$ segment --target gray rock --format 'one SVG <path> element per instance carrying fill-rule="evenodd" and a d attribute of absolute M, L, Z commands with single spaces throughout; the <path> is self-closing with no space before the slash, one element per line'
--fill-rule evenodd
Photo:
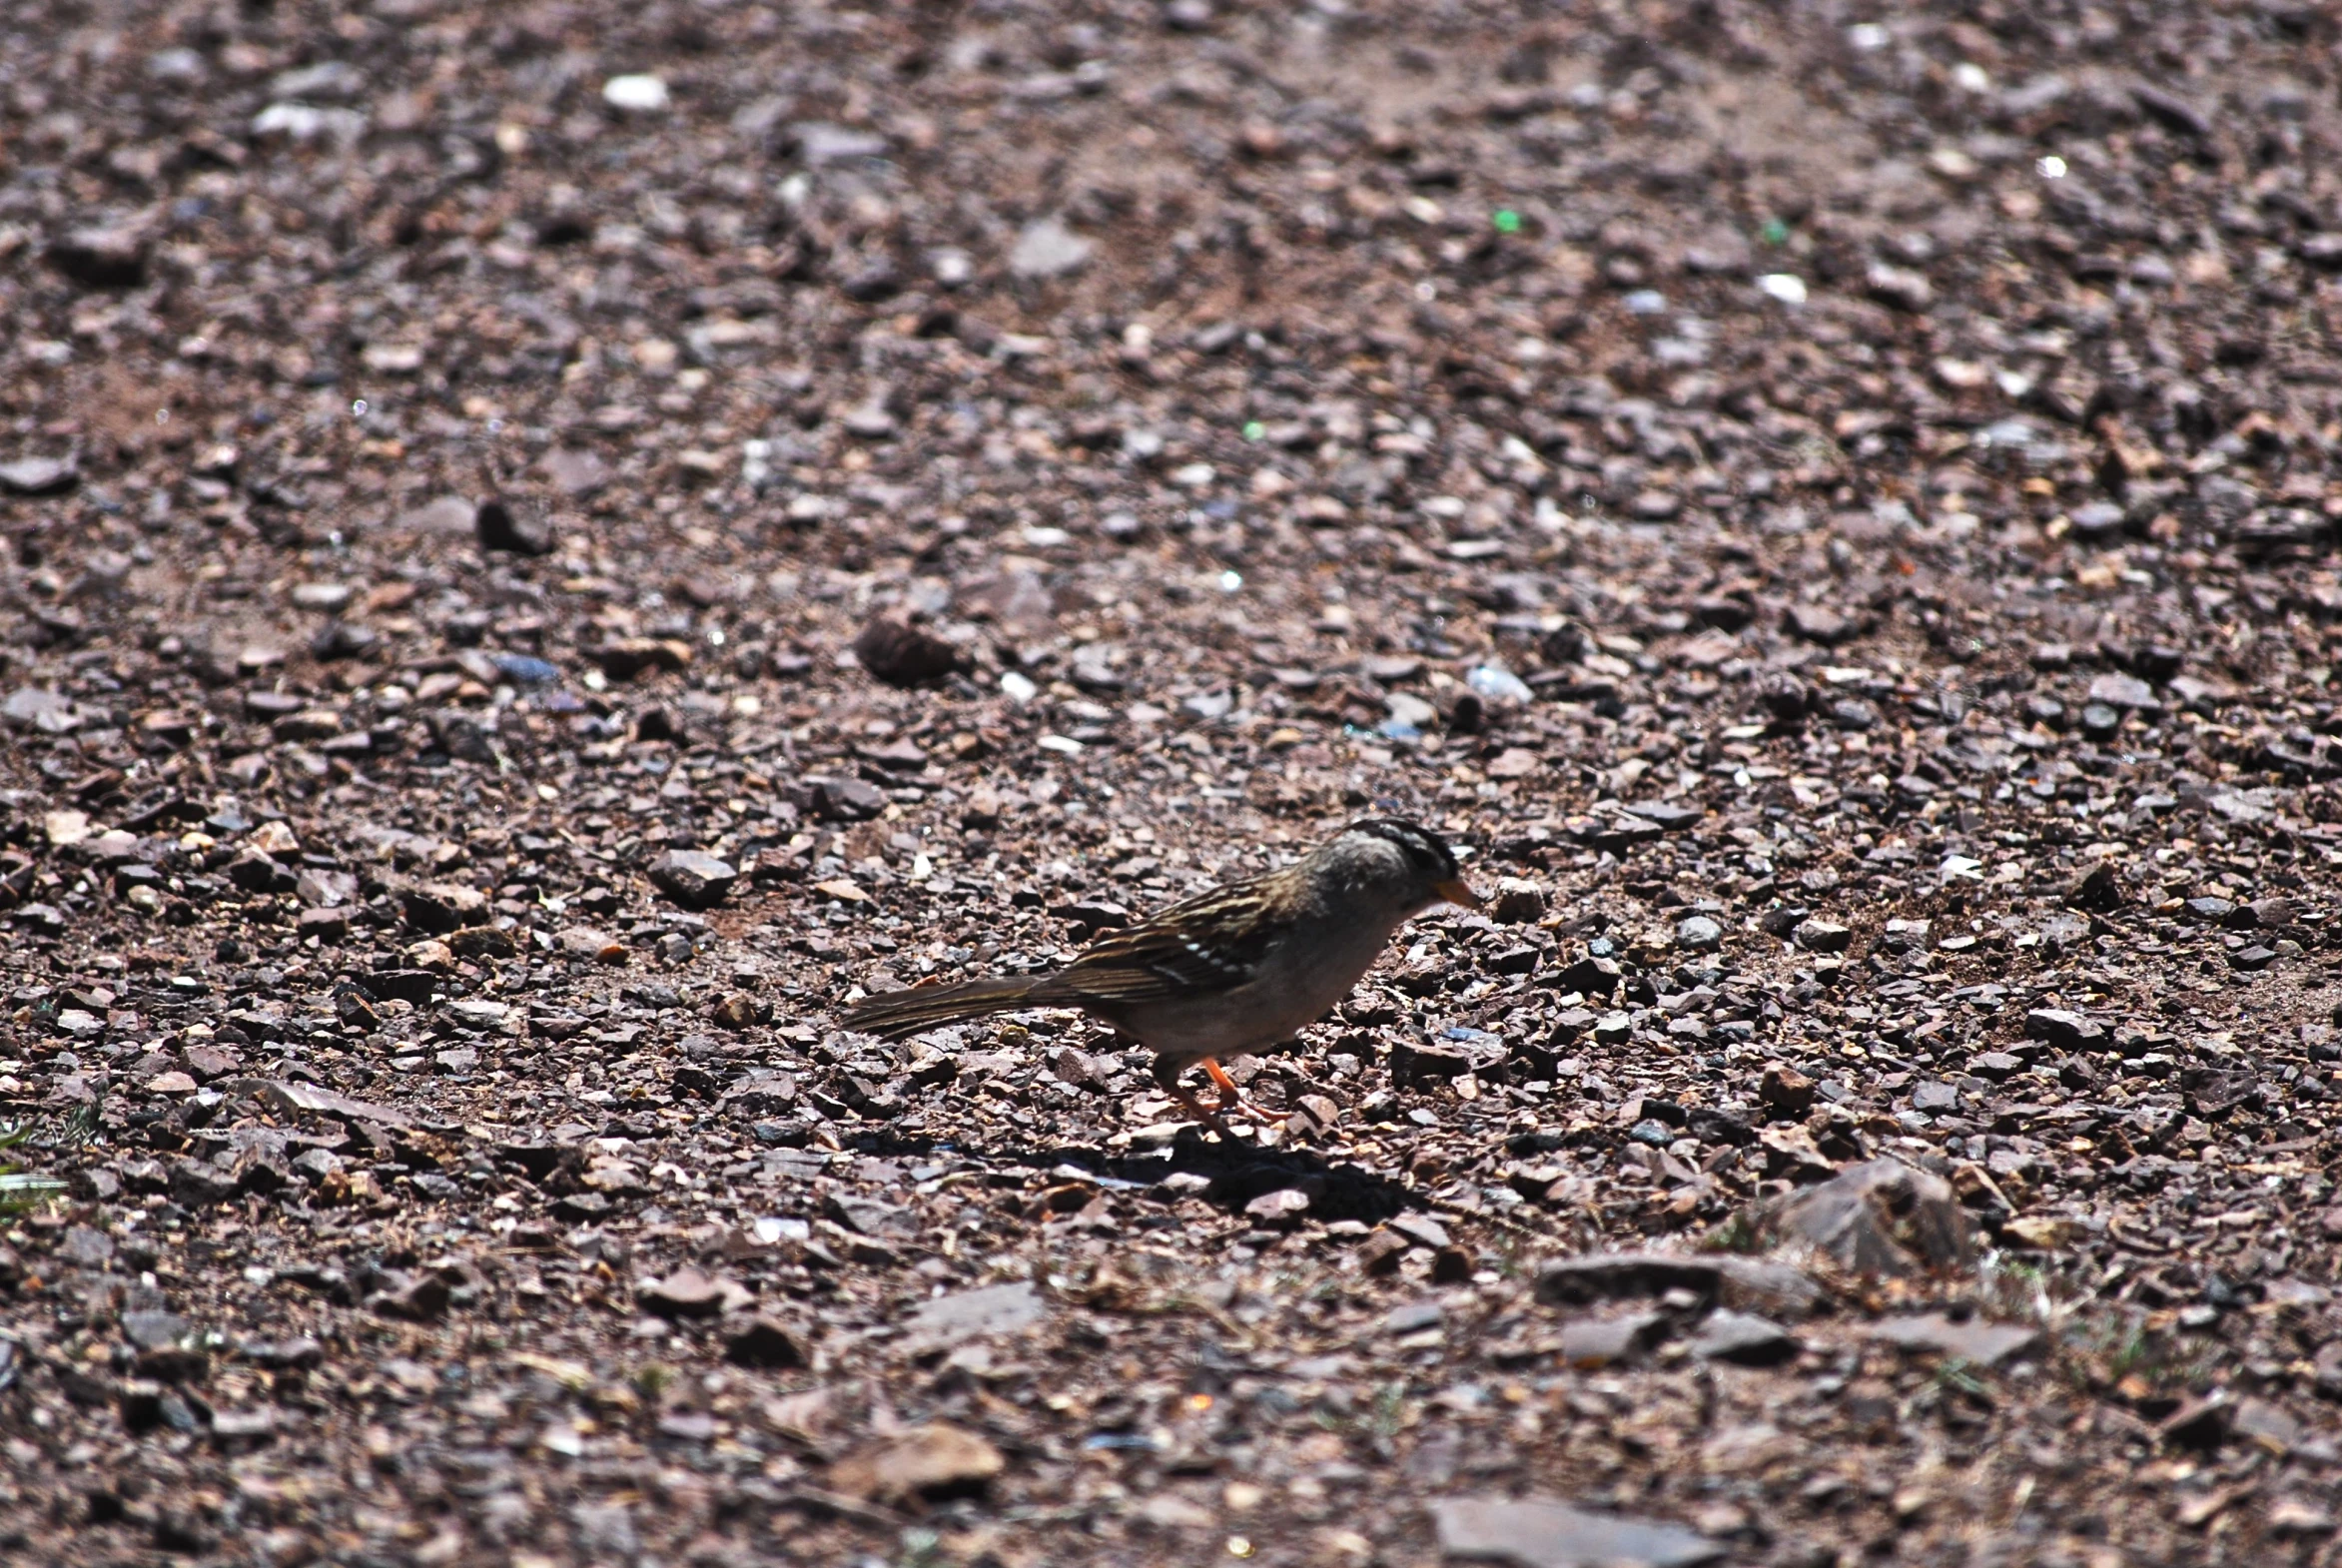
<path fill-rule="evenodd" d="M 1844 1268 L 1861 1273 L 1900 1276 L 1968 1265 L 1972 1255 L 1971 1223 L 1949 1182 L 1937 1176 L 1888 1159 L 1847 1168 L 1832 1179 L 1793 1195 L 1773 1206 L 1765 1218 L 1765 1227 L 1780 1238 L 1816 1246 Z"/>
<path fill-rule="evenodd" d="M 1048 1314 L 1048 1303 L 1031 1281 L 1018 1282 L 957 1292 L 930 1299 L 910 1313 L 905 1325 L 909 1339 L 924 1346 L 945 1347 L 978 1337 L 1017 1332 L 1042 1321 Z"/>
<path fill-rule="evenodd" d="M 1702 952 L 1717 950 L 1722 944 L 1723 930 L 1718 922 L 1704 915 L 1696 915 L 1679 922 L 1676 932 L 1677 945 L 1687 951 Z"/>
<path fill-rule="evenodd" d="M 78 481 L 78 470 L 70 459 L 35 456 L 0 464 L 0 490 L 26 495 L 44 495 L 69 489 Z"/>
<path fill-rule="evenodd" d="M 2145 681 L 2135 676 L 2111 671 L 2094 679 L 2088 689 L 2086 701 L 2121 709 L 2153 709 L 2159 706 L 2152 687 Z"/>
<path fill-rule="evenodd" d="M 61 733 L 75 727 L 76 713 L 71 700 L 54 691 L 35 687 L 21 687 L 11 693 L 0 707 L 0 716 L 13 726 L 36 728 L 47 733 Z"/>
<path fill-rule="evenodd" d="M 726 862 L 698 851 L 669 851 L 654 861 L 647 871 L 652 882 L 676 902 L 690 908 L 708 908 L 722 902 L 737 880 L 737 870 Z"/>
<path fill-rule="evenodd" d="M 1642 1311 L 1614 1317 L 1573 1319 L 1561 1325 L 1556 1348 L 1563 1363 L 1575 1369 L 1589 1370 L 1636 1361 L 1666 1334 L 1667 1315 L 1657 1311 Z"/>
<path fill-rule="evenodd" d="M 1073 233 L 1060 218 L 1052 216 L 1035 220 L 1022 231 L 1009 259 L 1010 272 L 1017 278 L 1040 281 L 1064 276 L 1079 270 L 1090 260 L 1095 248 L 1093 243 Z"/>
<path fill-rule="evenodd" d="M 1795 1358 L 1802 1348 L 1797 1338 L 1781 1325 L 1758 1315 L 1721 1309 L 1707 1316 L 1689 1340 L 1689 1348 L 1700 1358 L 1753 1366 L 1773 1366 Z"/>
<path fill-rule="evenodd" d="M 1935 1353 L 1988 1368 L 2036 1347 L 2042 1337 L 2038 1329 L 2023 1326 L 1995 1324 L 1976 1319 L 1954 1321 L 1939 1311 L 1888 1318 L 1869 1326 L 1868 1337 L 1909 1351 Z"/>
<path fill-rule="evenodd" d="M 1440 1546 L 1450 1560 L 1504 1563 L 1519 1568 L 1692 1568 L 1724 1558 L 1726 1548 L 1687 1528 L 1667 1522 L 1586 1511 L 1556 1500 L 1465 1497 L 1436 1500 L 1430 1505 Z"/>

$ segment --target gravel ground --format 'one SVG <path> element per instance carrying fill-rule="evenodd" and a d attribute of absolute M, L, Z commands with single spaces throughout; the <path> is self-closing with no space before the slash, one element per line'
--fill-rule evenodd
<path fill-rule="evenodd" d="M 2342 521 L 2342 122 L 2333 13 L 2313 4 L 1590 5 L 1530 18 L 1489 4 L 608 5 L 82 4 L 0 21 L 0 1083 L 23 1171 L 64 1184 L 0 1222 L 0 1559 L 13 1563 L 1274 1565 L 2336 1563 L 2342 1206 L 2330 1207 L 2342 936 L 2336 529 Z M 1064 1015 L 1029 1015 L 885 1048 L 834 1023 L 866 990 L 1058 963 L 1092 935 L 1374 812 L 1414 815 L 1463 845 L 1490 910 L 1421 919 L 1337 1014 L 1235 1076 L 1290 1123 L 1224 1143 L 1182 1124 L 1130 1048 Z"/>

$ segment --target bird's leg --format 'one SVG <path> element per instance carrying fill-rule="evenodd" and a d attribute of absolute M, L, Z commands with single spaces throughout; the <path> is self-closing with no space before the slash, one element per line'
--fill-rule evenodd
<path fill-rule="evenodd" d="M 1243 1098 L 1237 1087 L 1215 1060 L 1205 1058 L 1199 1064 L 1222 1092 L 1218 1108 L 1221 1113 L 1238 1111 L 1265 1122 L 1281 1123 L 1288 1120 L 1289 1114 L 1268 1111 Z"/>
<path fill-rule="evenodd" d="M 1178 1104 L 1198 1123 L 1208 1128 L 1227 1143 L 1234 1143 L 1232 1134 L 1218 1114 L 1204 1106 L 1178 1083 L 1179 1075 L 1187 1064 L 1170 1057 L 1158 1057 L 1153 1076 L 1159 1087 Z"/>

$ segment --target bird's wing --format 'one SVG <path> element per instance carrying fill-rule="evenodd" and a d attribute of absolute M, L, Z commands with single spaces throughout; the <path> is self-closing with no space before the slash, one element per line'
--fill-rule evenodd
<path fill-rule="evenodd" d="M 1239 989 L 1254 978 L 1288 922 L 1273 917 L 1275 874 L 1271 875 L 1208 890 L 1166 909 L 1144 921 L 1102 938 L 1036 993 L 1062 993 L 1069 1003 L 1092 1002 L 1113 1006 L 1168 1000 Z"/>

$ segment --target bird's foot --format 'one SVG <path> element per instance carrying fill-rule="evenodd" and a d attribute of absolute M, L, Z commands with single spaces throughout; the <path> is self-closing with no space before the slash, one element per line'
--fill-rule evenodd
<path fill-rule="evenodd" d="M 1243 1098 L 1238 1088 L 1214 1059 L 1205 1059 L 1200 1064 L 1221 1092 L 1217 1109 L 1221 1114 L 1240 1113 L 1264 1123 L 1281 1124 L 1288 1120 L 1289 1113 L 1269 1111 Z"/>

